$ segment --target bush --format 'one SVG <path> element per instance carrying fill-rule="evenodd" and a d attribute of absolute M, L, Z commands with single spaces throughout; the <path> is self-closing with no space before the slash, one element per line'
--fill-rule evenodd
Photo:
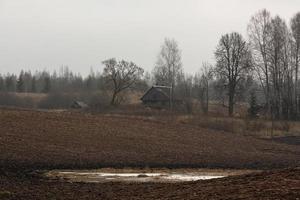
<path fill-rule="evenodd" d="M 283 131 L 285 132 L 289 132 L 290 130 L 290 123 L 287 121 L 277 121 L 279 122 L 275 122 L 274 125 L 274 129 L 277 130 Z"/>
<path fill-rule="evenodd" d="M 258 116 L 259 106 L 257 104 L 256 96 L 254 91 L 252 91 L 250 95 L 250 103 L 249 101 L 250 108 L 248 109 L 248 113 L 249 117 L 254 118 L 256 118 Z"/>
<path fill-rule="evenodd" d="M 84 101 L 87 102 L 90 107 L 91 110 L 96 112 L 100 112 L 108 108 L 110 104 L 110 97 L 108 93 L 106 92 L 99 92 L 97 93 L 84 95 Z"/>
<path fill-rule="evenodd" d="M 267 128 L 265 122 L 262 120 L 258 119 L 250 120 L 247 118 L 246 117 L 245 122 L 246 130 L 248 131 L 259 132 Z"/>
<path fill-rule="evenodd" d="M 34 106 L 34 101 L 29 97 L 19 97 L 16 95 L 12 93 L 0 93 L 0 105 L 3 106 L 12 106 L 26 108 L 33 108 Z"/>
<path fill-rule="evenodd" d="M 69 109 L 73 102 L 76 101 L 82 101 L 89 105 L 89 107 L 93 109 L 94 110 L 102 110 L 107 107 L 108 107 L 109 103 L 109 97 L 107 93 L 103 92 L 94 93 L 90 93 L 86 92 L 88 93 L 53 93 L 49 94 L 46 98 L 39 102 L 38 107 L 44 109 Z"/>
<path fill-rule="evenodd" d="M 51 94 L 50 94 L 44 99 L 39 102 L 38 107 L 38 108 L 45 109 L 69 109 L 74 100 L 78 100 L 78 95 L 71 94 L 53 93 Z"/>

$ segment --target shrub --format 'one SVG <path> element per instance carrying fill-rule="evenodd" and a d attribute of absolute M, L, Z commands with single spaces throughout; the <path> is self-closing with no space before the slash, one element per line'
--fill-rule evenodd
<path fill-rule="evenodd" d="M 277 130 L 288 132 L 290 131 L 290 123 L 287 121 L 280 121 L 276 123 L 274 123 L 274 129 Z"/>
<path fill-rule="evenodd" d="M 266 128 L 266 125 L 264 121 L 258 119 L 254 120 L 250 120 L 246 118 L 245 122 L 246 130 L 249 131 L 259 132 Z"/>
<path fill-rule="evenodd" d="M 38 107 L 38 108 L 47 109 L 68 109 L 72 103 L 73 101 L 78 99 L 77 95 L 71 94 L 53 93 L 51 94 L 50 94 L 44 99 L 39 102 Z"/>
<path fill-rule="evenodd" d="M 97 92 L 99 93 L 89 94 L 85 94 L 83 98 L 85 102 L 87 102 L 90 107 L 91 110 L 95 112 L 100 112 L 106 109 L 110 106 L 110 97 L 108 93 L 106 92 Z"/>
<path fill-rule="evenodd" d="M 0 93 L 0 105 L 3 106 L 12 106 L 26 108 L 30 108 L 34 107 L 34 101 L 29 97 L 19 97 L 16 95 L 12 93 Z"/>
<path fill-rule="evenodd" d="M 82 101 L 89 105 L 89 107 L 90 107 L 95 110 L 96 109 L 101 110 L 104 108 L 108 107 L 110 100 L 109 96 L 106 92 L 102 92 L 92 93 L 87 92 L 85 93 L 52 93 L 50 94 L 44 99 L 39 102 L 38 107 L 44 109 L 69 109 L 73 102 L 76 101 Z"/>
<path fill-rule="evenodd" d="M 256 118 L 258 116 L 259 106 L 257 104 L 256 96 L 254 91 L 252 91 L 250 95 L 250 103 L 249 101 L 250 108 L 248 110 L 248 115 L 252 118 Z"/>

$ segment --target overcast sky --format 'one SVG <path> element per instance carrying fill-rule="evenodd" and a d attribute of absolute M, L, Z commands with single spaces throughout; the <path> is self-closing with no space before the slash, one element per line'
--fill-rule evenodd
<path fill-rule="evenodd" d="M 246 36 L 246 28 L 251 16 L 260 9 L 266 8 L 274 15 L 278 14 L 288 21 L 300 8 L 300 0 L 0 0 L 0 73 L 13 72 L 18 72 L 22 69 L 29 69 L 33 70 L 46 68 L 51 71 L 67 64 L 74 72 L 79 72 L 84 75 L 89 73 L 91 66 L 96 70 L 102 70 L 101 61 L 113 57 L 120 59 L 125 59 L 133 61 L 150 72 L 154 65 L 162 43 L 165 37 L 173 38 L 178 41 L 180 47 L 185 71 L 192 73 L 198 71 L 203 61 L 213 62 L 215 48 L 221 35 L 228 32 L 237 31 Z"/>

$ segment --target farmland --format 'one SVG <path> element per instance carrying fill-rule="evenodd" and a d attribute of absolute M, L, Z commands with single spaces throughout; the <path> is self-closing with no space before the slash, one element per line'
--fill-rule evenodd
<path fill-rule="evenodd" d="M 68 112 L 46 112 L 25 110 L 1 109 L 0 129 L 1 135 L 0 145 L 1 157 L 1 165 L 10 168 L 58 168 L 121 167 L 125 166 L 132 167 L 188 167 L 221 168 L 244 168 L 255 169 L 291 167 L 299 165 L 300 151 L 298 145 L 288 145 L 220 131 L 216 131 L 178 122 L 173 123 L 138 117 L 111 116 Z"/>
<path fill-rule="evenodd" d="M 0 194 L 7 199 L 70 199 L 78 198 L 83 199 L 177 199 L 195 199 L 208 198 L 213 199 L 252 198 L 259 197 L 263 199 L 269 199 L 273 197 L 282 197 L 293 199 L 299 195 L 300 191 L 299 185 L 300 179 L 299 175 L 300 149 L 297 144 L 293 145 L 260 138 L 207 128 L 192 123 L 188 120 L 163 120 L 159 118 L 133 115 L 129 116 L 113 114 L 95 114 L 67 111 L 44 111 L 8 108 L 1 108 L 0 113 L 1 131 L 0 146 L 0 161 L 1 171 Z M 143 169 L 162 168 L 246 169 L 273 170 L 264 172 L 212 180 L 183 183 L 103 183 L 99 184 L 83 183 L 71 183 L 59 180 L 48 179 L 39 173 L 40 170 L 61 169 L 98 169 L 103 167 L 118 168 L 130 167 Z M 266 189 L 268 193 L 261 192 Z"/>
<path fill-rule="evenodd" d="M 299 1 L 288 2 L 267 0 L 239 1 L 235 0 L 151 1 L 130 0 L 100 1 L 29 1 L 0 0 L 2 40 L 0 67 L 0 200 L 59 200 L 86 199 L 181 200 L 201 199 L 224 200 L 281 199 L 300 200 L 300 20 Z"/>

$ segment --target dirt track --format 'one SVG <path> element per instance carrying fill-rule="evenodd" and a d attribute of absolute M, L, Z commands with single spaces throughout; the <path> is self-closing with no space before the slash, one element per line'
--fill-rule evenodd
<path fill-rule="evenodd" d="M 46 168 L 87 168 L 136 166 L 143 167 L 185 167 L 220 168 L 275 168 L 299 166 L 300 158 L 300 150 L 299 146 L 260 140 L 254 138 L 217 131 L 210 130 L 175 122 L 171 124 L 161 121 L 149 120 L 145 118 L 133 118 L 101 116 L 97 116 L 79 113 L 66 113 L 44 112 L 8 109 L 0 109 L 0 166 L 7 168 L 23 168 L 27 169 Z"/>

